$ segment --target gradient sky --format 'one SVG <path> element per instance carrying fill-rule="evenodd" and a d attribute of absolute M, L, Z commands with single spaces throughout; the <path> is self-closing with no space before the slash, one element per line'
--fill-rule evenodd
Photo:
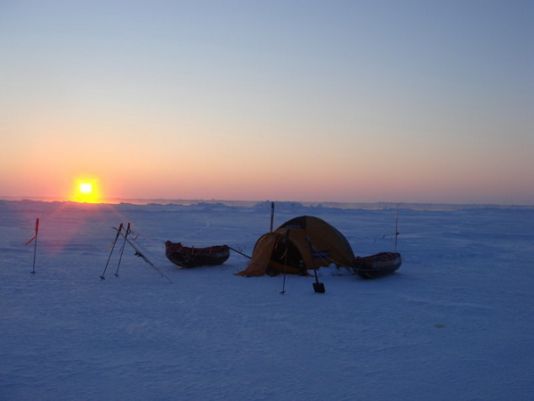
<path fill-rule="evenodd" d="M 0 0 L 0 197 L 33 196 L 68 198 L 77 177 L 96 177 L 106 198 L 154 198 L 327 201 L 456 202 L 534 204 L 534 1 L 92 1 Z"/>

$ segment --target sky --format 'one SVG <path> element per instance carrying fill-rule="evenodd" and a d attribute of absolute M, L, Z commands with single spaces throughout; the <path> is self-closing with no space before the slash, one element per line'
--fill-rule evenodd
<path fill-rule="evenodd" d="M 384 1 L 221 1 L 50 1 L 0 0 L 0 197 L 45 197 L 73 200 L 73 186 L 82 179 L 91 179 L 103 200 L 143 198 L 365 202 L 406 202 L 534 204 L 534 1 Z"/>

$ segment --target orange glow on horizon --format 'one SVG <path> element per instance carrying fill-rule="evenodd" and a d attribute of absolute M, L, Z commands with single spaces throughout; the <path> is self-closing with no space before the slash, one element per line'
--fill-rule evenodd
<path fill-rule="evenodd" d="M 85 203 L 100 203 L 102 200 L 97 178 L 85 178 L 76 178 L 70 199 L 70 200 L 74 202 Z"/>

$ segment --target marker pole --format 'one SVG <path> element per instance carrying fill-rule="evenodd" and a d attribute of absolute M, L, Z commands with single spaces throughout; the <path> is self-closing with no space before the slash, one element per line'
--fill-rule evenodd
<path fill-rule="evenodd" d="M 37 247 L 37 243 L 39 227 L 39 218 L 36 218 L 35 227 L 34 246 L 33 263 L 32 274 L 35 274 L 36 259 Z"/>
<path fill-rule="evenodd" d="M 270 225 L 270 232 L 274 231 L 273 230 L 274 216 L 275 207 L 275 203 L 273 202 L 271 202 L 271 208 Z"/>

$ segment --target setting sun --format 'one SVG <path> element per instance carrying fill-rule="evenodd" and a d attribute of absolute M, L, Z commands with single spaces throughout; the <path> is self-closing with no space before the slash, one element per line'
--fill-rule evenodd
<path fill-rule="evenodd" d="M 78 178 L 75 182 L 71 200 L 75 202 L 88 203 L 98 203 L 101 201 L 100 190 L 99 192 L 98 181 L 94 178 Z"/>
<path fill-rule="evenodd" d="M 80 192 L 84 194 L 91 194 L 92 192 L 92 183 L 82 182 L 79 187 Z"/>

